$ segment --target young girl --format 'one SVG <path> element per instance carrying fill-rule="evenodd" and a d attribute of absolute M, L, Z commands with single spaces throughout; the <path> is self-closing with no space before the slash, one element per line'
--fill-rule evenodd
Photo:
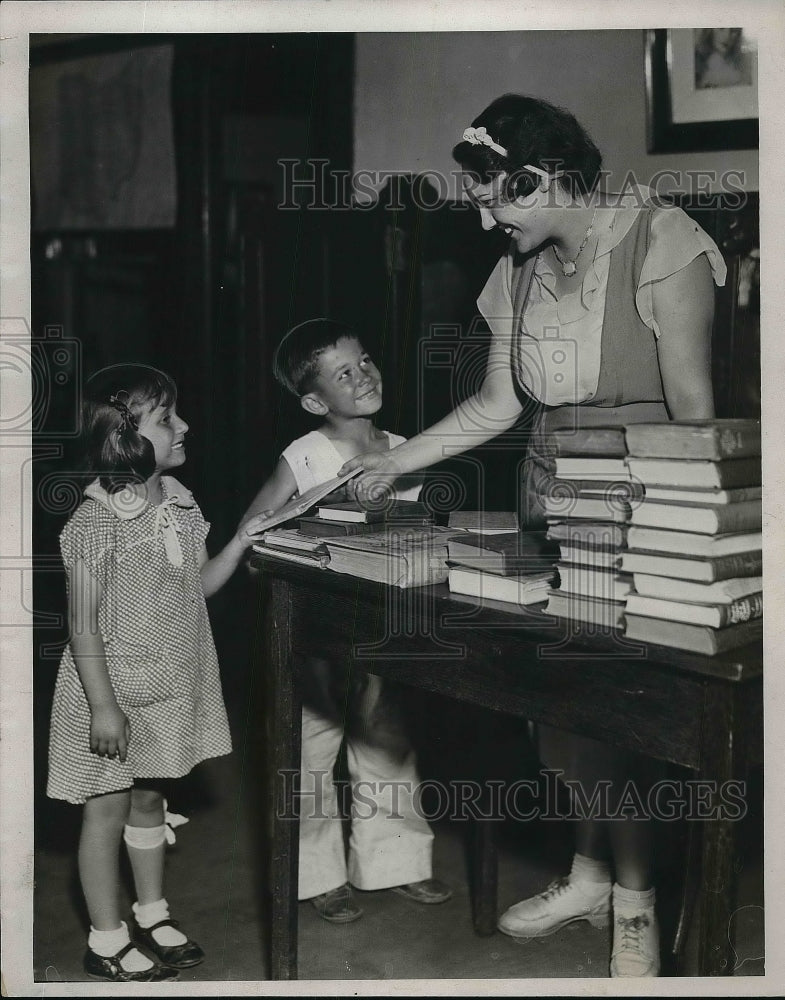
<path fill-rule="evenodd" d="M 185 463 L 184 437 L 189 427 L 176 411 L 176 387 L 166 374 L 144 365 L 120 365 L 100 372 L 87 382 L 83 416 L 83 446 L 87 471 L 95 477 L 61 535 L 61 550 L 67 572 L 70 637 L 59 668 L 52 712 L 47 795 L 85 806 L 77 860 L 91 925 L 83 968 L 90 977 L 116 982 L 153 982 L 177 978 L 177 969 L 194 966 L 205 958 L 201 948 L 176 927 L 163 894 L 165 835 L 164 802 L 154 779 L 183 777 L 205 759 L 230 753 L 231 745 L 216 656 L 205 603 L 231 576 L 251 542 L 257 518 L 247 520 L 220 554 L 209 560 L 204 543 L 209 527 L 189 491 L 168 473 Z M 133 906 L 133 944 L 126 923 L 121 920 L 119 858 L 121 837 L 128 850 L 137 898 Z M 154 962 L 134 945 L 141 944 L 159 960 Z"/>

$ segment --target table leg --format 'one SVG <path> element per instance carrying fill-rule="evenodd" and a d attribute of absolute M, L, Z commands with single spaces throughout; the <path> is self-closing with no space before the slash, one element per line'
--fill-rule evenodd
<path fill-rule="evenodd" d="M 702 872 L 698 919 L 699 935 L 699 975 L 730 975 L 733 970 L 734 943 L 732 929 L 732 917 L 736 901 L 736 829 L 740 820 L 721 815 L 717 818 L 703 820 L 702 857 Z M 735 692 L 727 685 L 709 685 L 706 698 L 701 777 L 715 784 L 716 790 L 711 803 L 716 807 L 723 805 L 719 790 L 723 782 L 747 779 L 747 764 L 744 720 Z M 728 739 L 728 733 L 734 733 L 734 739 Z"/>
<path fill-rule="evenodd" d="M 474 846 L 472 862 L 472 878 L 473 888 L 472 897 L 474 930 L 477 935 L 487 937 L 496 932 L 498 915 L 498 863 L 495 820 L 479 819 L 474 821 Z"/>
<path fill-rule="evenodd" d="M 290 585 L 284 581 L 272 580 L 268 636 L 269 648 L 269 666 L 274 695 L 268 702 L 274 713 L 271 721 L 272 751 L 271 757 L 272 855 L 270 867 L 272 900 L 271 913 L 271 979 L 276 980 L 297 979 L 297 968 L 299 824 L 295 799 L 293 777 L 300 767 L 301 707 L 299 687 L 292 655 Z"/>

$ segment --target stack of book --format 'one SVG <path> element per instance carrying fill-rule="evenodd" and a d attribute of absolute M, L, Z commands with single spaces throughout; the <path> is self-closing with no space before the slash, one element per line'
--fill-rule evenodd
<path fill-rule="evenodd" d="M 631 425 L 627 428 L 630 472 L 645 486 L 645 500 L 633 507 L 627 549 L 622 558 L 622 568 L 633 575 L 634 591 L 627 599 L 626 634 L 635 639 L 712 655 L 756 641 L 762 636 L 762 540 L 760 423 L 754 420 L 715 420 Z"/>
<path fill-rule="evenodd" d="M 560 545 L 559 588 L 550 592 L 546 613 L 616 629 L 622 625 L 626 596 L 632 588 L 632 576 L 619 571 L 620 554 L 626 546 L 627 525 L 635 492 L 625 460 L 627 451 L 623 427 L 591 427 L 577 430 L 559 431 L 554 433 L 556 477 L 549 482 L 542 499 L 549 525 L 548 537 Z"/>
<path fill-rule="evenodd" d="M 337 535 L 320 539 L 329 554 L 328 568 L 337 572 L 402 588 L 416 587 L 446 582 L 448 574 L 447 561 L 448 556 L 447 539 L 451 534 L 450 529 L 433 525 L 383 526 L 381 530 L 361 535 Z"/>
<path fill-rule="evenodd" d="M 265 558 L 284 560 L 318 568 L 326 568 L 329 563 L 328 550 L 321 539 L 312 537 L 292 528 L 279 528 L 265 532 L 260 543 L 254 545 L 255 552 Z"/>
<path fill-rule="evenodd" d="M 546 600 L 555 575 L 555 546 L 549 543 L 545 531 L 501 531 L 492 529 L 486 532 L 463 531 L 451 535 L 447 540 L 448 556 L 450 565 L 448 581 L 451 592 L 521 605 L 529 605 Z"/>
<path fill-rule="evenodd" d="M 395 500 L 378 509 L 365 509 L 356 502 L 348 502 L 329 504 L 318 506 L 315 515 L 299 518 L 299 528 L 303 534 L 323 538 L 337 536 L 361 535 L 380 531 L 395 527 L 406 528 L 416 526 L 426 526 L 434 523 L 434 515 L 425 505 L 417 501 Z"/>

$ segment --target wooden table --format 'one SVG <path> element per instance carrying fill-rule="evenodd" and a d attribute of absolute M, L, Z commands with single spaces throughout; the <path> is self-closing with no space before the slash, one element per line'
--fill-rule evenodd
<path fill-rule="evenodd" d="M 363 670 L 455 699 L 551 725 L 696 770 L 696 777 L 716 783 L 746 779 L 748 765 L 762 760 L 762 649 L 754 645 L 715 658 L 631 641 L 616 632 L 607 634 L 545 615 L 540 604 L 536 610 L 451 595 L 445 586 L 401 590 L 320 569 L 255 557 L 269 590 L 264 627 L 270 692 L 271 774 L 293 773 L 300 767 L 300 691 L 292 654 L 319 653 L 322 657 L 354 660 Z M 735 895 L 734 844 L 738 821 L 727 816 L 699 822 L 701 869 L 698 897 L 699 974 L 719 975 L 731 973 L 732 940 L 729 935 Z M 292 781 L 273 780 L 274 811 L 270 876 L 272 897 L 271 978 L 297 978 L 298 826 Z M 490 822 L 481 824 L 476 858 L 474 922 L 477 933 L 492 934 L 496 924 L 496 860 Z M 705 806 L 718 805 L 719 788 Z"/>

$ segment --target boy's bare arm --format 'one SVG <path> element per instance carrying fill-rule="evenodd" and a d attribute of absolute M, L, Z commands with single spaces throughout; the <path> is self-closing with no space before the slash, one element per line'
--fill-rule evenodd
<path fill-rule="evenodd" d="M 268 511 L 276 511 L 293 497 L 297 491 L 297 483 L 288 462 L 282 457 L 274 471 L 261 488 L 243 517 L 243 522 L 252 516 Z"/>

